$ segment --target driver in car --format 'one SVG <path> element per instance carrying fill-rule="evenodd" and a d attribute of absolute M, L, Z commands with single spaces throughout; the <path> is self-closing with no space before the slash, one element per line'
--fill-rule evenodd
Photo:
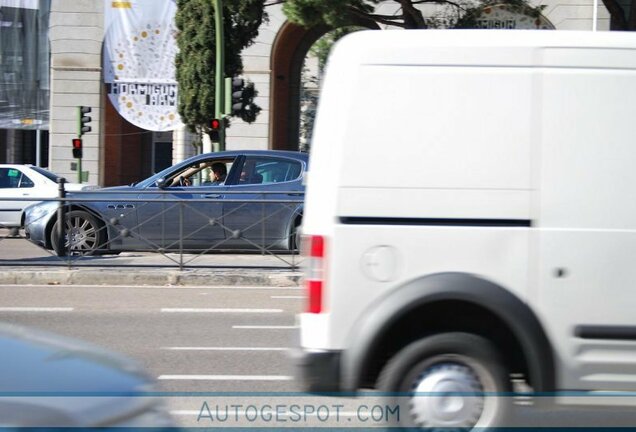
<path fill-rule="evenodd" d="M 209 174 L 209 180 L 203 183 L 205 185 L 221 185 L 225 180 L 227 176 L 227 169 L 224 163 L 217 162 L 212 165 L 211 170 Z"/>

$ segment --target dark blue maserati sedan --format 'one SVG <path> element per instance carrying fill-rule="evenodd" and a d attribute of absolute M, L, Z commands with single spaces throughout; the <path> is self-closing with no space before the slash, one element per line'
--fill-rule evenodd
<path fill-rule="evenodd" d="M 162 400 L 153 394 L 156 390 L 155 383 L 136 362 L 93 345 L 38 330 L 5 323 L 0 323 L 0 421 L 0 430 L 12 430 L 24 427 L 51 428 L 108 428 L 112 427 L 139 428 L 151 428 L 155 430 L 170 430 L 176 426 Z"/>
<path fill-rule="evenodd" d="M 58 228 L 58 202 L 46 201 L 28 207 L 25 211 L 25 235 L 33 242 L 47 248 L 84 254 L 112 251 L 199 251 L 244 249 L 293 250 L 298 248 L 299 228 L 302 220 L 304 191 L 303 178 L 308 166 L 308 156 L 305 152 L 264 151 L 232 151 L 201 154 L 183 161 L 133 185 L 98 189 L 88 192 L 74 192 L 67 195 L 64 230 Z M 60 230 L 65 240 L 60 242 Z"/>

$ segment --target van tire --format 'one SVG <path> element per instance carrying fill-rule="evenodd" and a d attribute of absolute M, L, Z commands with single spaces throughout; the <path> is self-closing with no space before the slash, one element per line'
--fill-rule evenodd
<path fill-rule="evenodd" d="M 490 428 L 504 425 L 508 420 L 512 405 L 510 395 L 492 397 L 510 391 L 510 381 L 496 349 L 487 339 L 473 334 L 454 332 L 430 336 L 410 344 L 393 356 L 380 373 L 377 387 L 384 393 L 387 404 L 399 408 L 400 413 L 398 426 L 413 428 L 449 428 L 453 429 Z M 425 393 L 433 393 L 433 396 L 414 396 L 412 392 Z M 449 391 L 459 392 L 451 398 L 446 397 Z M 446 396 L 434 397 L 443 392 Z M 477 395 L 471 396 L 474 391 Z"/>

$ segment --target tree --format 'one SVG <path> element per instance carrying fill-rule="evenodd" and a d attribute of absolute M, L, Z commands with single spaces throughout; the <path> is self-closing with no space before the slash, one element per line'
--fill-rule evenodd
<path fill-rule="evenodd" d="M 216 63 L 214 9 L 212 0 L 177 0 L 178 9 L 175 19 L 178 30 L 177 41 L 179 52 L 176 57 L 176 78 L 179 84 L 179 95 L 178 110 L 183 122 L 187 125 L 190 131 L 198 134 L 210 132 L 208 125 L 215 114 L 215 61 Z M 224 2 L 225 58 L 225 75 L 229 77 L 241 74 L 243 70 L 241 55 L 242 50 L 251 45 L 258 34 L 259 27 L 268 18 L 263 6 L 263 0 L 229 0 Z"/>
<path fill-rule="evenodd" d="M 394 5 L 398 6 L 398 12 L 394 14 L 383 14 L 375 12 L 377 7 L 384 0 L 273 0 L 269 5 L 282 3 L 285 14 L 292 22 L 308 27 L 319 25 L 326 25 L 333 28 L 337 28 L 353 24 L 386 25 L 407 29 L 425 29 L 431 27 L 439 27 L 435 22 L 443 22 L 443 27 L 454 28 L 466 28 L 475 23 L 466 17 L 474 17 L 483 7 L 496 3 L 502 3 L 515 7 L 523 8 L 524 12 L 532 15 L 541 13 L 542 7 L 532 7 L 523 0 L 502 0 L 498 1 L 482 0 L 393 0 Z M 425 16 L 423 6 L 427 5 L 442 7 L 443 19 L 432 20 Z"/>

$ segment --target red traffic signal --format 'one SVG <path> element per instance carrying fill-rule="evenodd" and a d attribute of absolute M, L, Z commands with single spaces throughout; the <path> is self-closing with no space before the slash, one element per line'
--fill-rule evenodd
<path fill-rule="evenodd" d="M 78 159 L 83 157 L 82 156 L 82 139 L 78 138 L 74 138 L 72 139 L 73 153 L 73 157 Z"/>
<path fill-rule="evenodd" d="M 210 128 L 215 131 L 216 131 L 220 130 L 221 126 L 221 121 L 218 119 L 212 119 L 210 122 Z"/>

